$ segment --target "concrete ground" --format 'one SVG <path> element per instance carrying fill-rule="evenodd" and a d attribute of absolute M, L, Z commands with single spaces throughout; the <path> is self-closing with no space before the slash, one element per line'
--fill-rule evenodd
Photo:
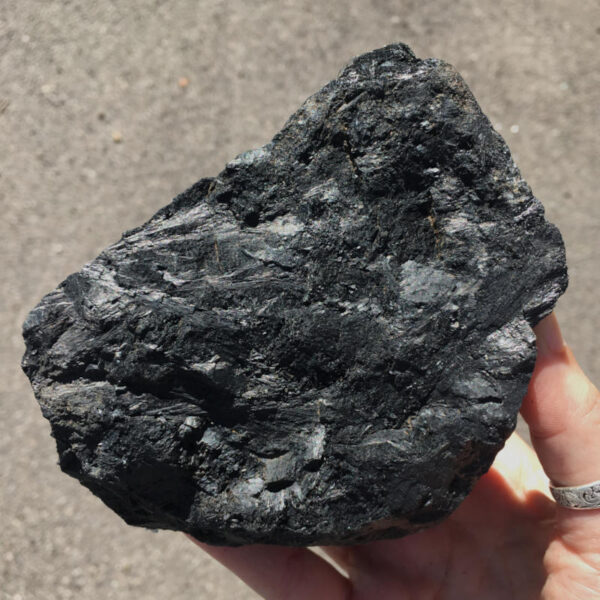
<path fill-rule="evenodd" d="M 331 0 L 327 2 L 235 0 L 142 0 L 118 3 L 107 0 L 2 0 L 0 8 L 0 310 L 0 599 L 241 599 L 257 597 L 180 534 L 130 528 L 74 480 L 62 474 L 56 464 L 55 446 L 18 363 L 23 350 L 19 328 L 28 310 L 66 276 L 202 176 L 216 174 L 225 162 L 240 152 L 268 141 L 299 103 L 333 77 L 352 56 L 397 40 L 409 43 L 418 55 L 444 58 L 459 69 L 496 127 L 506 138 L 523 173 L 566 239 L 572 285 L 557 309 L 566 337 L 588 374 L 600 382 L 600 316 L 597 291 L 600 287 L 600 207 L 598 197 L 600 110 L 600 6 L 596 0 Z"/>

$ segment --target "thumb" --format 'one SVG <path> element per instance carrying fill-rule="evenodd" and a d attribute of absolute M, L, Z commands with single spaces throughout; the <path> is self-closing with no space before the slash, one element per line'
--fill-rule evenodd
<path fill-rule="evenodd" d="M 584 374 L 563 339 L 556 317 L 552 314 L 543 320 L 535 329 L 537 338 L 538 356 L 535 369 L 521 411 L 529 427 L 533 446 L 548 477 L 556 486 L 574 486 L 587 484 L 600 479 L 600 395 L 597 389 Z"/>
<path fill-rule="evenodd" d="M 569 348 L 565 345 L 555 315 L 550 315 L 535 328 L 537 338 L 538 354 L 536 365 L 522 409 L 522 414 L 529 425 L 532 443 L 547 475 L 556 486 L 572 486 L 585 485 L 600 480 L 600 397 L 597 389 L 582 372 Z M 598 577 L 600 570 L 600 509 L 579 511 L 557 505 L 554 536 L 545 554 L 544 563 L 550 574 L 541 597 L 572 597 L 573 590 L 584 590 L 581 598 L 593 598 L 595 590 L 599 590 Z"/>

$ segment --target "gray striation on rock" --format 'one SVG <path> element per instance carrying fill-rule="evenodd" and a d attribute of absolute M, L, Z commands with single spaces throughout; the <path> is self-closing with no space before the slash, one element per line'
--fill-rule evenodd
<path fill-rule="evenodd" d="M 22 364 L 56 440 L 61 466 L 131 524 L 187 531 L 205 542 L 234 545 L 257 542 L 294 545 L 351 543 L 403 535 L 440 521 L 454 510 L 486 470 L 512 430 L 535 363 L 535 338 L 531 327 L 549 313 L 568 283 L 561 233 L 544 219 L 544 210 L 520 175 L 507 149 L 454 68 L 437 59 L 418 60 L 407 47 L 399 43 L 356 57 L 336 79 L 308 99 L 269 144 L 237 156 L 217 177 L 203 179 L 66 280 L 30 313 L 23 328 L 28 347 Z"/>

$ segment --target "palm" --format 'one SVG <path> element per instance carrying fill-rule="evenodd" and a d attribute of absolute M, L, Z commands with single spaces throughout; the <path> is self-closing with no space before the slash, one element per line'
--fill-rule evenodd
<path fill-rule="evenodd" d="M 516 435 L 499 456 L 489 473 L 480 480 L 470 496 L 448 520 L 433 528 L 399 540 L 377 542 L 349 548 L 326 548 L 327 552 L 347 570 L 353 582 L 353 599 L 422 598 L 537 598 L 546 577 L 542 560 L 553 536 L 555 511 L 553 502 L 543 494 L 545 479 L 534 455 Z"/>

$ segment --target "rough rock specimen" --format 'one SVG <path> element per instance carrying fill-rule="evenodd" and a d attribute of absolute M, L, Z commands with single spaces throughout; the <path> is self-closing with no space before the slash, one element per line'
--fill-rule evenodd
<path fill-rule="evenodd" d="M 307 100 L 269 144 L 236 157 L 216 178 L 204 178 L 45 297 L 23 326 L 28 349 L 22 363 L 56 439 L 62 470 L 78 479 L 132 525 L 185 530 L 210 543 L 341 544 L 402 535 L 437 522 L 453 511 L 488 467 L 512 430 L 535 362 L 535 339 L 531 327 L 548 314 L 568 283 L 560 231 L 544 220 L 543 208 L 522 179 L 501 137 L 494 131 L 460 76 L 443 61 L 418 59 L 400 43 L 355 58 L 337 78 Z"/>

